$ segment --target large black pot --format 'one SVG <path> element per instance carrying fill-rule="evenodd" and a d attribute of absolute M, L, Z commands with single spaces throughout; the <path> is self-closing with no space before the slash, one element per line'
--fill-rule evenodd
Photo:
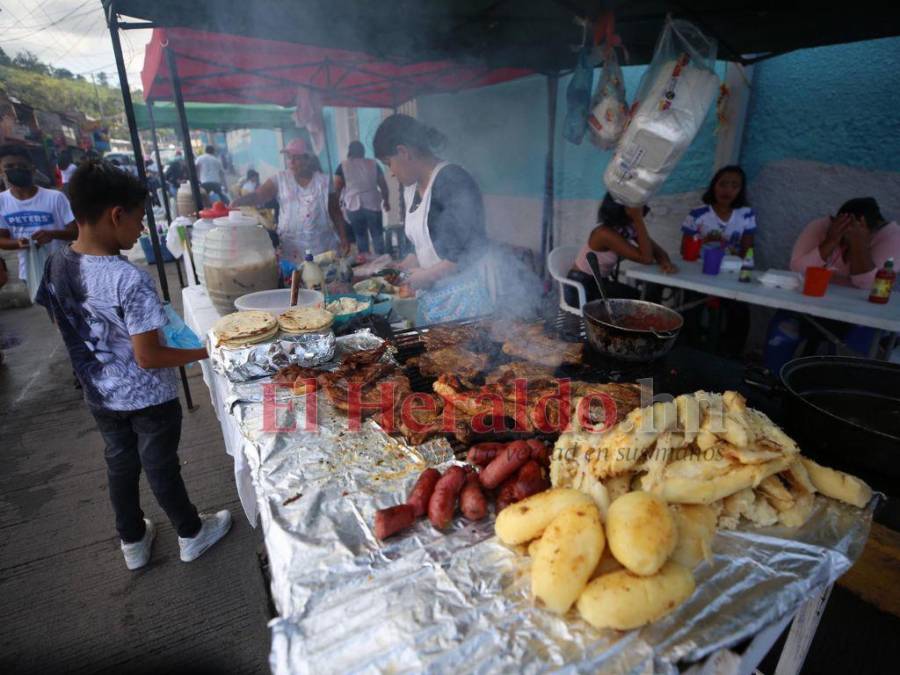
<path fill-rule="evenodd" d="M 621 299 L 609 299 L 609 303 L 614 319 L 610 321 L 604 301 L 596 300 L 586 303 L 582 308 L 587 340 L 591 348 L 602 356 L 629 362 L 647 362 L 665 355 L 673 346 L 683 323 L 683 318 L 678 312 L 658 304 L 641 300 Z"/>
<path fill-rule="evenodd" d="M 834 466 L 852 471 L 861 471 L 878 485 L 894 494 L 900 477 L 900 365 L 887 362 L 860 358 L 833 356 L 816 356 L 796 359 L 785 364 L 780 373 L 785 395 L 785 425 L 799 443 L 804 452 L 813 456 L 821 455 Z"/>

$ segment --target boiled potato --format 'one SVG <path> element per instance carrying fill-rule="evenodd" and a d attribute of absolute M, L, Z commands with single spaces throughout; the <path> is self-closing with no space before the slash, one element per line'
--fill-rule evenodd
<path fill-rule="evenodd" d="M 672 561 L 665 564 L 656 575 L 648 576 L 639 576 L 624 570 L 602 576 L 589 583 L 577 601 L 577 607 L 581 616 L 594 627 L 627 630 L 637 628 L 657 620 L 670 613 L 693 593 L 695 584 L 691 570 Z"/>
<path fill-rule="evenodd" d="M 599 561 L 605 545 L 605 540 L 599 510 L 594 504 L 583 504 L 564 509 L 547 527 L 536 550 L 531 572 L 532 595 L 536 604 L 558 614 L 565 614 L 583 591 Z"/>
<path fill-rule="evenodd" d="M 504 544 L 511 545 L 521 544 L 540 537 L 552 520 L 568 507 L 594 503 L 591 497 L 577 490 L 566 488 L 558 488 L 541 492 L 509 506 L 498 514 L 495 525 L 495 533 Z"/>
<path fill-rule="evenodd" d="M 631 492 L 622 496 L 611 504 L 607 516 L 607 535 L 611 551 L 618 561 L 633 573 L 646 576 L 656 574 L 672 553 L 677 543 L 678 533 L 674 519 L 666 502 L 656 495 L 645 492 Z"/>
<path fill-rule="evenodd" d="M 541 541 L 541 539 L 537 538 L 530 542 L 527 549 L 528 556 L 534 559 Z"/>
<path fill-rule="evenodd" d="M 851 475 L 820 465 L 812 460 L 802 456 L 800 460 L 807 471 L 809 478 L 817 491 L 829 497 L 863 509 L 872 497 L 872 490 L 865 482 Z"/>
<path fill-rule="evenodd" d="M 711 557 L 711 543 L 716 531 L 717 516 L 712 508 L 706 505 L 673 505 L 669 507 L 673 514 L 678 532 L 678 540 L 671 557 L 672 560 L 688 568 L 692 569 L 702 561 Z"/>

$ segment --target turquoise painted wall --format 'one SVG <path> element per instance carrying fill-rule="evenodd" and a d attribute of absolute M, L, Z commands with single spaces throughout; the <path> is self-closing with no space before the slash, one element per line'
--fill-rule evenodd
<path fill-rule="evenodd" d="M 272 172 L 279 171 L 284 168 L 282 157 L 279 150 L 278 143 L 280 132 L 267 129 L 252 129 L 239 132 L 229 132 L 229 147 L 233 162 L 241 177 L 245 176 L 247 168 L 254 168 L 267 178 Z"/>
<path fill-rule="evenodd" d="M 374 157 L 374 152 L 372 142 L 376 131 L 381 121 L 381 109 L 375 108 L 357 108 L 359 131 L 359 138 L 366 148 L 366 157 Z"/>
<path fill-rule="evenodd" d="M 498 85 L 452 94 L 445 94 L 418 98 L 418 118 L 447 134 L 448 143 L 442 155 L 467 167 L 477 179 L 486 194 L 540 197 L 543 193 L 547 130 L 547 94 L 546 79 L 540 75 Z M 570 77 L 560 79 L 558 88 L 555 180 L 557 199 L 600 199 L 605 191 L 601 176 L 613 153 L 598 150 L 586 137 L 579 147 L 563 139 L 562 131 L 565 114 L 565 93 Z M 700 132 L 676 170 L 663 187 L 662 193 L 678 193 L 703 187 L 711 176 L 715 145 L 715 117 L 713 108 Z M 642 66 L 624 67 L 626 90 L 629 96 L 635 91 L 646 68 Z M 717 64 L 719 76 L 724 76 L 724 64 Z M 600 74 L 598 69 L 595 73 L 595 83 Z"/>
<path fill-rule="evenodd" d="M 900 171 L 900 37 L 804 50 L 778 57 L 760 64 L 755 68 L 753 88 L 742 147 L 741 161 L 751 181 L 766 163 L 788 158 L 804 159 L 876 170 Z"/>

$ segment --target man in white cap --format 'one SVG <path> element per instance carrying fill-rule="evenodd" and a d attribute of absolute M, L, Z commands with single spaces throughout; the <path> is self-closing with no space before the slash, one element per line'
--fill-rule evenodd
<path fill-rule="evenodd" d="M 317 159 L 311 154 L 305 141 L 299 138 L 291 141 L 282 152 L 287 156 L 288 169 L 267 180 L 253 193 L 241 197 L 232 202 L 233 206 L 251 205 L 259 206 L 277 197 L 279 205 L 279 222 L 277 228 L 283 257 L 297 264 L 302 263 L 307 249 L 314 255 L 330 250 L 338 250 L 345 255 L 350 247 L 346 232 L 346 224 L 340 210 L 337 195 L 331 191 L 328 178 L 320 171 Z"/>

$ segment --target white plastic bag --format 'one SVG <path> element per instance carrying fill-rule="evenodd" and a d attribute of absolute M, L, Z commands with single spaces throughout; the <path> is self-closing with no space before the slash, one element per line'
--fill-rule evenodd
<path fill-rule="evenodd" d="M 592 143 L 605 150 L 613 149 L 618 142 L 626 126 L 628 115 L 623 74 L 614 49 L 610 48 L 605 55 L 603 68 L 600 79 L 591 101 L 588 121 Z"/>
<path fill-rule="evenodd" d="M 605 186 L 617 201 L 628 206 L 638 206 L 646 203 L 661 187 L 696 136 L 718 91 L 719 80 L 714 70 L 716 43 L 690 23 L 669 18 L 657 43 L 652 62 L 643 77 L 632 106 L 632 117 L 604 174 Z"/>
<path fill-rule="evenodd" d="M 43 276 L 47 260 L 50 254 L 49 250 L 47 246 L 40 246 L 31 241 L 26 253 L 26 284 L 30 300 L 33 303 L 39 289 Z"/>

